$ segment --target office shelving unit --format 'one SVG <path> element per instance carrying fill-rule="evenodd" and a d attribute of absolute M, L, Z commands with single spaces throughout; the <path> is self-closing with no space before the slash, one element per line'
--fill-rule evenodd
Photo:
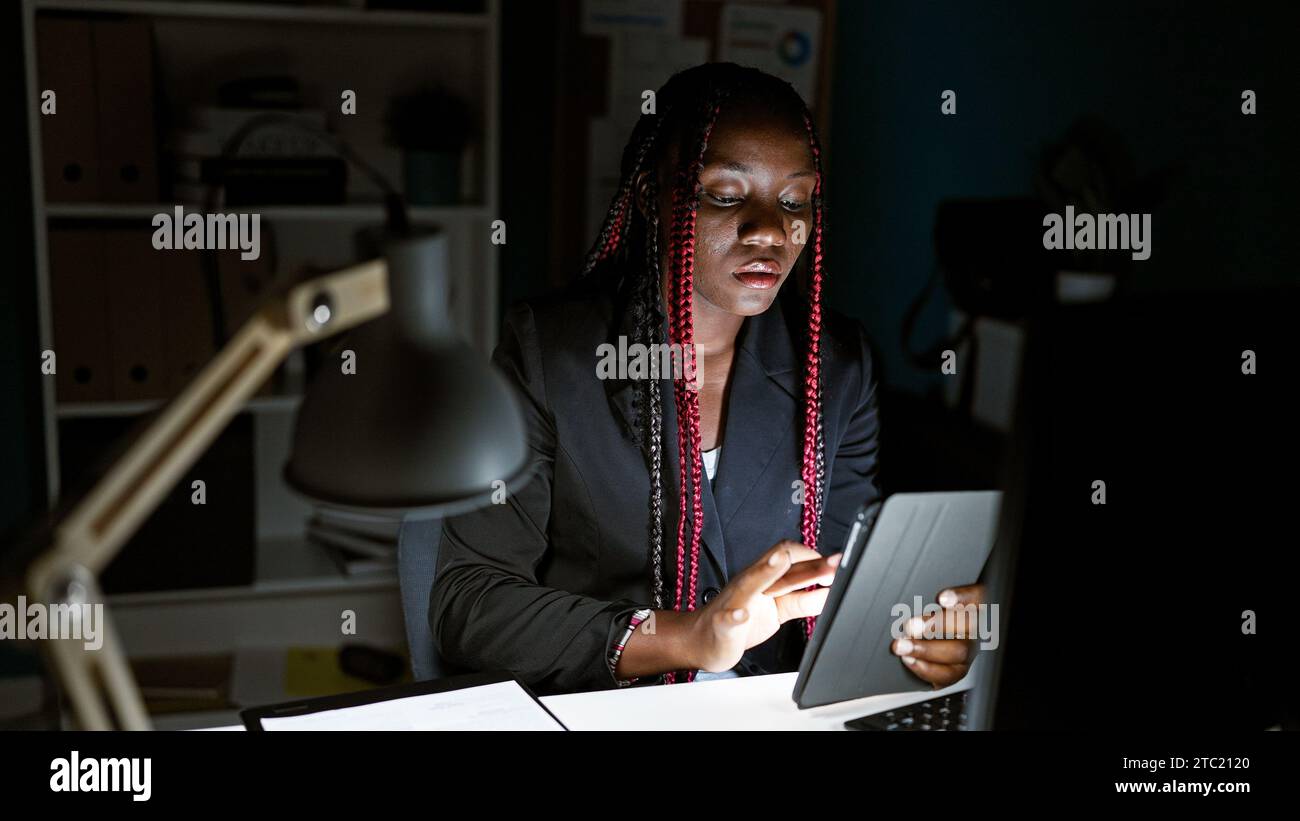
<path fill-rule="evenodd" d="M 354 89 L 366 117 L 337 118 L 338 134 L 391 179 L 399 180 L 400 153 L 384 144 L 380 113 L 390 94 L 426 81 L 439 81 L 472 103 L 478 133 L 472 178 L 475 197 L 465 204 L 411 208 L 412 221 L 440 225 L 448 236 L 453 276 L 451 313 L 461 333 L 486 357 L 496 342 L 497 256 L 489 238 L 498 211 L 498 87 L 499 0 L 485 0 L 482 14 L 374 10 L 338 3 L 186 2 L 182 0 L 22 0 L 28 107 L 32 183 L 40 349 L 58 350 L 53 328 L 48 230 L 60 220 L 141 222 L 177 203 L 47 202 L 44 192 L 36 24 L 39 15 L 104 14 L 148 19 L 153 27 L 157 83 L 165 100 L 200 100 L 245 63 L 272 55 L 299 75 L 326 107 L 344 89 Z M 299 394 L 293 391 L 251 399 L 245 411 L 254 415 L 257 516 L 257 575 L 252 586 L 111 595 L 112 613 L 132 657 L 232 651 L 244 644 L 338 644 L 340 611 L 357 613 L 358 639 L 396 646 L 405 641 L 395 574 L 348 578 L 302 532 L 311 507 L 291 493 L 280 478 Z M 282 268 L 298 263 L 332 268 L 350 262 L 352 232 L 384 219 L 378 193 L 353 174 L 349 192 L 357 201 L 335 206 L 257 206 L 257 212 L 274 228 Z M 60 422 L 67 419 L 140 415 L 158 407 L 159 401 L 58 402 L 52 377 L 43 386 L 44 432 L 49 504 L 60 500 Z"/>

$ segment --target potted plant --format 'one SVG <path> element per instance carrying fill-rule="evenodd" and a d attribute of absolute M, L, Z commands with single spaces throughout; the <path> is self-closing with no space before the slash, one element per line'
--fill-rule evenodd
<path fill-rule="evenodd" d="M 447 91 L 440 85 L 423 87 L 390 99 L 385 119 L 390 143 L 402 149 L 404 186 L 408 202 L 417 205 L 455 204 L 460 198 L 460 171 L 465 148 L 472 134 L 470 107 L 464 100 Z"/>

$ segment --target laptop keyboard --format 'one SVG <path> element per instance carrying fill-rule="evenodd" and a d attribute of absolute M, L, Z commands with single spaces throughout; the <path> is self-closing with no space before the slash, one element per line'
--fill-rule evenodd
<path fill-rule="evenodd" d="M 962 691 L 888 711 L 862 717 L 845 723 L 846 729 L 868 731 L 946 731 L 967 729 L 966 699 L 968 691 Z"/>

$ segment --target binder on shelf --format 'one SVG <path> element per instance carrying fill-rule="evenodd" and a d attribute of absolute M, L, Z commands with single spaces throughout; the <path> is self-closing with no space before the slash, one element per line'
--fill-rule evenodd
<path fill-rule="evenodd" d="M 169 395 L 176 393 L 192 380 L 215 353 L 214 325 L 210 297 L 200 258 L 197 252 L 161 253 L 161 287 L 166 310 L 163 318 L 164 364 L 165 368 L 164 383 Z"/>
<path fill-rule="evenodd" d="M 56 356 L 56 398 L 58 402 L 108 401 L 113 397 L 112 381 L 111 341 L 108 310 L 108 287 L 101 268 L 102 252 L 102 231 L 56 228 L 49 231 L 48 239 L 53 321 L 53 343 Z"/>
<path fill-rule="evenodd" d="M 97 20 L 91 25 L 94 48 L 94 72 L 98 105 L 98 133 L 101 197 L 106 202 L 157 202 L 160 197 L 158 173 L 158 152 L 154 105 L 155 97 L 151 24 L 147 20 Z"/>
<path fill-rule="evenodd" d="M 166 362 L 163 356 L 163 304 L 161 296 L 161 254 L 152 247 L 150 232 L 141 228 L 104 231 L 103 264 L 109 291 L 108 305 L 112 332 L 112 382 L 114 399 L 121 400 L 159 399 L 168 396 L 168 386 L 165 378 Z"/>
<path fill-rule="evenodd" d="M 222 296 L 224 322 L 225 326 L 223 330 L 227 338 L 235 333 L 247 321 L 270 292 L 275 276 L 266 254 L 252 260 L 243 260 L 238 249 L 226 249 L 212 252 L 216 255 Z"/>
<path fill-rule="evenodd" d="M 55 93 L 55 114 L 40 114 L 42 139 L 43 175 L 46 200 L 50 202 L 90 202 L 100 199 L 100 159 L 97 138 L 98 105 L 96 100 L 95 65 L 91 23 L 86 19 L 54 18 L 38 15 L 36 21 L 38 98 L 47 90 Z"/>

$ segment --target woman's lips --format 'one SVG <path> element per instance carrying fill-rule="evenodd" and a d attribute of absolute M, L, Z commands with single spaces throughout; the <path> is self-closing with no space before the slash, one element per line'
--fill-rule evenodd
<path fill-rule="evenodd" d="M 745 286 L 756 289 L 769 289 L 775 286 L 780 279 L 780 275 L 776 273 L 768 273 L 756 271 L 739 271 L 733 273 L 733 276 L 741 282 Z"/>
<path fill-rule="evenodd" d="M 758 258 L 751 260 L 738 268 L 732 275 L 747 287 L 761 290 L 773 288 L 780 279 L 781 271 L 781 264 L 774 258 Z"/>

